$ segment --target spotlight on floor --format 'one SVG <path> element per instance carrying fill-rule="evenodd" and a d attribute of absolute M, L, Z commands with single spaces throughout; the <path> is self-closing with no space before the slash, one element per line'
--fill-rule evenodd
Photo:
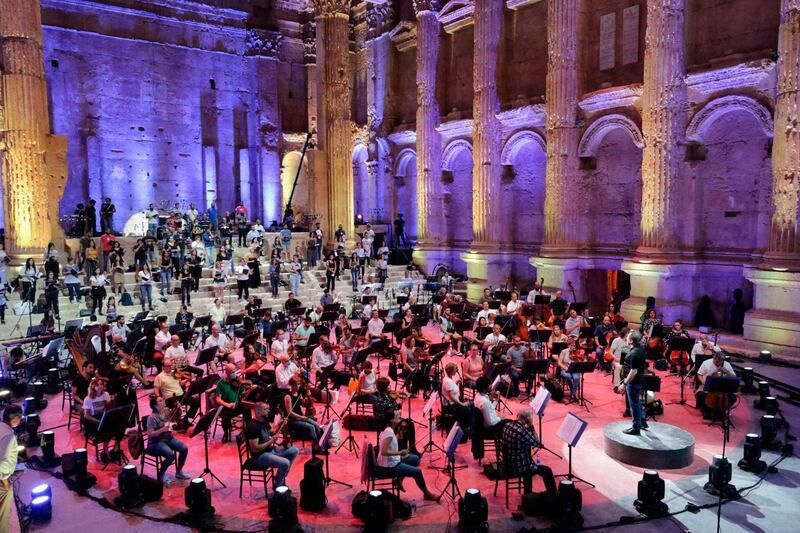
<path fill-rule="evenodd" d="M 57 394 L 60 390 L 60 377 L 58 368 L 49 368 L 47 374 L 47 385 L 46 389 L 48 394 Z"/>
<path fill-rule="evenodd" d="M 475 488 L 470 488 L 466 490 L 464 497 L 459 500 L 458 507 L 459 521 L 458 525 L 460 530 L 465 533 L 488 533 L 489 529 L 488 522 L 488 503 L 486 498 L 481 495 L 479 489 Z"/>
<path fill-rule="evenodd" d="M 140 478 L 137 472 L 136 464 L 126 464 L 118 476 L 118 483 L 120 496 L 114 498 L 114 504 L 121 508 L 128 509 L 142 506 L 144 502 Z"/>
<path fill-rule="evenodd" d="M 764 400 L 763 408 L 767 415 L 776 416 L 779 409 L 779 406 L 777 398 L 773 396 L 767 396 Z"/>
<path fill-rule="evenodd" d="M 652 517 L 665 516 L 668 512 L 668 506 L 663 501 L 665 494 L 665 482 L 660 477 L 657 471 L 651 470 L 646 470 L 643 474 L 643 478 L 638 483 L 637 498 L 634 502 L 634 506 L 638 512 L 647 516 Z"/>
<path fill-rule="evenodd" d="M 27 436 L 25 443 L 26 447 L 31 448 L 35 448 L 40 446 L 40 438 L 38 432 L 41 422 L 37 413 L 34 412 L 25 416 L 25 429 Z"/>
<path fill-rule="evenodd" d="M 185 516 L 191 524 L 201 529 L 210 525 L 215 521 L 215 509 L 212 505 L 211 492 L 207 487 L 203 478 L 194 478 L 186 488 L 184 493 L 185 501 L 188 511 Z"/>
<path fill-rule="evenodd" d="M 743 449 L 744 453 L 743 457 L 737 464 L 742 470 L 758 474 L 762 473 L 767 467 L 766 462 L 761 460 L 761 440 L 760 436 L 754 433 L 747 434 Z"/>
<path fill-rule="evenodd" d="M 10 403 L 12 399 L 12 395 L 11 390 L 7 389 L 0 389 L 0 406 L 6 405 Z"/>
<path fill-rule="evenodd" d="M 299 523 L 297 513 L 297 501 L 290 490 L 287 486 L 283 485 L 276 488 L 274 494 L 268 501 L 268 515 L 270 518 L 267 530 L 271 533 L 281 533 L 302 532 Z"/>
<path fill-rule="evenodd" d="M 721 455 L 715 455 L 712 464 L 709 468 L 709 480 L 704 486 L 705 491 L 715 496 L 721 496 L 726 499 L 739 499 L 739 494 L 735 486 L 730 483 L 732 476 L 732 468 L 730 463 L 727 458 Z"/>
<path fill-rule="evenodd" d="M 770 451 L 779 451 L 782 447 L 782 443 L 777 439 L 778 431 L 778 421 L 774 415 L 766 415 L 766 414 L 761 417 L 760 423 L 761 429 L 761 448 Z"/>
<path fill-rule="evenodd" d="M 769 382 L 765 381 L 758 381 L 758 389 L 759 399 L 754 402 L 754 406 L 758 409 L 764 409 L 765 402 L 766 398 L 770 396 L 770 386 Z"/>
<path fill-rule="evenodd" d="M 30 513 L 31 521 L 36 524 L 44 524 L 50 522 L 52 515 L 52 500 L 51 495 L 44 494 L 31 499 Z"/>
<path fill-rule="evenodd" d="M 22 407 L 23 411 L 23 417 L 28 415 L 36 412 L 36 401 L 33 396 L 29 396 L 24 399 Z"/>
<path fill-rule="evenodd" d="M 371 533 L 381 533 L 387 530 L 390 519 L 390 512 L 389 505 L 382 491 L 378 490 L 374 490 L 369 492 L 366 503 L 363 520 L 365 525 L 364 531 Z"/>
<path fill-rule="evenodd" d="M 48 404 L 48 400 L 44 397 L 45 393 L 45 384 L 41 381 L 37 381 L 32 384 L 33 390 L 33 396 L 35 400 L 37 410 L 44 410 Z"/>
<path fill-rule="evenodd" d="M 41 496 L 47 496 L 52 497 L 52 489 L 47 483 L 43 483 L 35 486 L 31 489 L 31 500 Z"/>
<path fill-rule="evenodd" d="M 755 394 L 759 390 L 755 387 L 754 380 L 754 371 L 752 367 L 744 367 L 742 374 L 742 381 L 743 385 L 741 391 L 741 392 L 747 394 Z"/>
<path fill-rule="evenodd" d="M 560 481 L 556 497 L 555 514 L 558 518 L 555 523 L 560 527 L 571 528 L 582 526 L 584 520 L 580 512 L 582 509 L 582 494 L 575 486 L 572 480 L 566 479 Z"/>
<path fill-rule="evenodd" d="M 772 359 L 772 355 L 770 351 L 766 350 L 761 350 L 759 354 L 759 359 L 762 361 L 768 361 Z"/>
<path fill-rule="evenodd" d="M 81 493 L 96 484 L 97 480 L 96 476 L 87 472 L 88 460 L 87 452 L 86 448 L 78 448 L 72 453 L 62 455 L 62 468 L 63 478 L 69 489 Z"/>
<path fill-rule="evenodd" d="M 45 468 L 51 468 L 60 465 L 62 461 L 62 458 L 56 454 L 54 449 L 55 443 L 55 436 L 53 431 L 50 430 L 42 432 L 40 444 L 42 450 L 42 454 L 41 466 Z"/>

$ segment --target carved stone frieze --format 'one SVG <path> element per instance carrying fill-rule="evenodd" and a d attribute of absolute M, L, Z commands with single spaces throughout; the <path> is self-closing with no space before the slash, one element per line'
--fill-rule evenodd
<path fill-rule="evenodd" d="M 367 1 L 365 19 L 367 24 L 366 35 L 367 39 L 372 39 L 385 33 L 393 27 L 394 11 L 390 2 L 371 2 Z"/>
<path fill-rule="evenodd" d="M 441 4 L 440 0 L 413 0 L 413 2 L 415 13 L 419 14 L 421 12 L 427 11 L 438 12 Z"/>
<path fill-rule="evenodd" d="M 283 35 L 277 32 L 260 29 L 250 29 L 247 35 L 247 42 L 246 55 L 251 56 L 260 56 L 276 58 L 280 56 Z"/>
<path fill-rule="evenodd" d="M 414 48 L 417 44 L 417 25 L 415 22 L 407 21 L 401 21 L 390 31 L 389 36 L 391 40 L 395 45 L 398 51 L 403 52 Z"/>
<path fill-rule="evenodd" d="M 349 15 L 350 9 L 350 0 L 310 0 L 313 6 L 316 14 L 320 16 L 342 14 Z"/>

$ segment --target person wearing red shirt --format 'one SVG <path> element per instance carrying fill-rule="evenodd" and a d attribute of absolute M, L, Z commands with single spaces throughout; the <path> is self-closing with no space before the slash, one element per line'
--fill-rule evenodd
<path fill-rule="evenodd" d="M 111 230 L 111 228 L 106 228 L 105 233 L 101 237 L 101 243 L 103 262 L 103 271 L 107 271 L 108 258 L 110 254 L 113 250 L 114 243 L 116 239 Z"/>

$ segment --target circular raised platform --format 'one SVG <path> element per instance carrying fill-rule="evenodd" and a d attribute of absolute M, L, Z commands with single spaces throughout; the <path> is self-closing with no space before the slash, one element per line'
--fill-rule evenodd
<path fill-rule="evenodd" d="M 695 439 L 693 435 L 682 429 L 672 425 L 655 422 L 648 422 L 649 429 L 641 431 L 640 436 L 625 435 L 622 431 L 632 426 L 629 421 L 610 423 L 604 427 L 604 451 L 610 457 L 624 463 L 643 468 L 664 469 L 679 469 L 690 465 L 694 459 L 694 449 Z"/>

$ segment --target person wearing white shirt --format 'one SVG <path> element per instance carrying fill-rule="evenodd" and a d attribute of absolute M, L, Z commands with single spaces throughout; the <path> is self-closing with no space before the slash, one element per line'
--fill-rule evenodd
<path fill-rule="evenodd" d="M 613 339 L 610 349 L 614 359 L 612 365 L 612 382 L 615 387 L 620 383 L 621 379 L 622 357 L 630 350 L 627 341 L 628 328 L 623 328 L 618 336 Z"/>
<path fill-rule="evenodd" d="M 250 269 L 247 265 L 246 258 L 241 258 L 239 264 L 235 269 L 236 278 L 237 282 L 238 298 L 241 302 L 243 299 L 243 294 L 245 299 L 249 297 L 249 287 Z"/>
<path fill-rule="evenodd" d="M 311 368 L 315 373 L 319 373 L 325 368 L 337 362 L 337 357 L 333 350 L 333 348 L 326 336 L 320 336 L 320 345 L 316 347 L 312 353 L 312 359 Z"/>
<path fill-rule="evenodd" d="M 511 292 L 511 299 L 505 306 L 506 310 L 506 314 L 512 315 L 515 314 L 522 305 L 522 302 L 518 300 L 518 294 L 515 292 Z"/>
<path fill-rule="evenodd" d="M 111 336 L 112 342 L 124 344 L 127 340 L 127 336 L 130 331 L 128 327 L 125 323 L 125 318 L 123 315 L 119 315 L 116 322 L 111 328 Z"/>
<path fill-rule="evenodd" d="M 144 213 L 147 220 L 148 229 L 153 237 L 156 237 L 159 223 L 159 213 L 155 209 L 153 204 L 150 204 L 148 209 Z"/>
<path fill-rule="evenodd" d="M 233 351 L 228 338 L 225 334 L 220 331 L 220 327 L 218 323 L 212 323 L 211 330 L 211 335 L 205 340 L 204 349 L 208 349 L 214 347 L 218 347 L 217 354 L 218 359 L 231 361 L 231 355 Z"/>
<path fill-rule="evenodd" d="M 199 213 L 194 204 L 192 204 L 194 203 L 190 204 L 190 208 L 186 211 L 186 215 L 189 222 L 192 226 L 194 225 L 199 215 Z"/>
<path fill-rule="evenodd" d="M 487 376 L 481 376 L 476 383 L 476 393 L 474 401 L 474 407 L 481 412 L 483 424 L 483 431 L 484 439 L 489 439 L 499 437 L 497 434 L 498 424 L 501 420 L 497 413 L 493 402 L 496 398 L 496 392 L 489 393 L 489 389 L 491 382 Z"/>
<path fill-rule="evenodd" d="M 213 304 L 209 309 L 209 313 L 212 322 L 224 325 L 225 319 L 227 314 L 225 309 L 220 298 L 216 298 Z"/>
<path fill-rule="evenodd" d="M 455 377 L 458 372 L 458 364 L 451 362 L 445 366 L 445 376 L 442 382 L 442 400 L 445 409 L 453 412 L 459 425 L 464 430 L 466 439 L 470 426 L 470 411 L 469 404 L 460 398 L 460 390 L 458 385 L 455 380 Z"/>
<path fill-rule="evenodd" d="M 719 352 L 715 352 L 712 358 L 705 361 L 701 364 L 697 372 L 698 381 L 700 385 L 699 390 L 702 390 L 708 377 L 721 376 L 734 376 L 735 374 L 733 369 L 729 362 L 725 361 L 724 355 L 720 350 Z"/>
<path fill-rule="evenodd" d="M 373 342 L 382 338 L 383 338 L 383 334 L 384 322 L 379 318 L 379 314 L 377 309 L 373 309 L 371 312 L 371 318 L 367 324 L 367 328 L 368 336 L 371 342 Z"/>
<path fill-rule="evenodd" d="M 276 389 L 283 391 L 288 391 L 290 387 L 290 381 L 298 372 L 298 368 L 293 361 L 290 360 L 288 353 L 283 352 L 278 356 L 279 364 L 275 367 L 276 379 Z"/>
<path fill-rule="evenodd" d="M 375 468 L 375 475 L 380 478 L 412 477 L 424 495 L 424 499 L 430 501 L 438 501 L 438 497 L 427 489 L 422 471 L 419 467 L 419 456 L 410 454 L 408 449 L 398 450 L 398 438 L 396 431 L 400 426 L 400 415 L 394 410 L 392 414 L 383 420 L 379 421 L 381 432 L 378 439 L 379 443 L 377 458 Z"/>
<path fill-rule="evenodd" d="M 283 329 L 277 329 L 273 340 L 271 344 L 271 352 L 274 358 L 278 358 L 280 355 L 288 353 L 288 342 L 285 338 L 285 334 Z"/>
<path fill-rule="evenodd" d="M 535 281 L 533 289 L 529 292 L 526 299 L 529 305 L 533 305 L 535 302 L 535 296 L 544 296 L 548 294 L 541 286 L 539 281 Z"/>
<path fill-rule="evenodd" d="M 708 339 L 708 335 L 704 333 L 701 333 L 692 350 L 691 355 L 693 359 L 700 355 L 705 355 L 707 350 L 712 351 L 712 354 L 721 352 L 721 349 L 715 344 Z"/>
<path fill-rule="evenodd" d="M 166 348 L 170 343 L 171 335 L 169 331 L 169 325 L 166 321 L 160 324 L 160 328 L 155 337 L 155 341 L 154 345 L 155 351 L 163 353 Z"/>
<path fill-rule="evenodd" d="M 476 317 L 476 321 L 480 321 L 481 317 L 487 320 L 488 323 L 489 314 L 493 311 L 489 308 L 489 303 L 488 301 L 484 301 L 482 305 L 482 309 L 478 312 Z"/>
<path fill-rule="evenodd" d="M 203 375 L 203 370 L 198 367 L 191 366 L 190 364 L 184 348 L 180 341 L 180 338 L 176 335 L 172 335 L 170 339 L 170 345 L 165 349 L 164 356 L 164 361 L 169 363 L 175 368 L 179 370 L 187 371 L 198 376 L 198 377 Z"/>
<path fill-rule="evenodd" d="M 19 425 L 22 419 L 22 408 L 15 404 L 10 404 L 4 409 L 0 426 L 0 531 L 11 531 L 12 516 L 16 515 L 15 510 L 13 489 L 10 478 L 16 470 L 18 455 L 18 444 L 14 429 Z"/>
<path fill-rule="evenodd" d="M 487 350 L 495 347 L 500 344 L 507 342 L 507 338 L 501 333 L 501 328 L 499 324 L 495 324 L 493 327 L 493 331 L 485 337 L 484 342 L 484 346 Z"/>

